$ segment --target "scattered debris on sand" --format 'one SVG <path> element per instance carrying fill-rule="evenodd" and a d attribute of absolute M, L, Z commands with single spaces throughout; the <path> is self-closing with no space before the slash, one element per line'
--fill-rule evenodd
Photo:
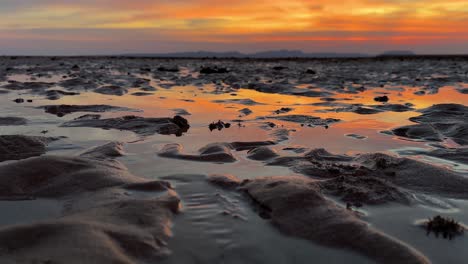
<path fill-rule="evenodd" d="M 283 107 L 279 109 L 274 111 L 275 114 L 282 114 L 290 112 L 294 110 L 295 109 L 287 107 Z"/>
<path fill-rule="evenodd" d="M 220 120 L 216 121 L 218 122 L 213 122 L 208 125 L 210 131 L 216 130 L 220 131 L 225 128 L 230 128 L 231 126 L 231 124 L 230 123 L 226 123 Z"/>
<path fill-rule="evenodd" d="M 438 215 L 424 222 L 422 225 L 426 230 L 429 236 L 432 232 L 438 238 L 441 233 L 442 238 L 451 240 L 455 237 L 463 234 L 466 228 L 453 219 L 451 219 Z"/>
<path fill-rule="evenodd" d="M 301 123 L 302 125 L 313 126 L 322 126 L 328 128 L 328 126 L 334 123 L 340 122 L 340 120 L 339 119 L 331 118 L 321 119 L 323 118 L 313 116 L 305 115 L 275 115 L 273 116 L 268 116 L 267 118 L 297 123 Z"/>

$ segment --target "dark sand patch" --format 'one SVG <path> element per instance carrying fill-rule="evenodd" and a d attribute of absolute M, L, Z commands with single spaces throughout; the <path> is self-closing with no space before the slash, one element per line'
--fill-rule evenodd
<path fill-rule="evenodd" d="M 273 141 L 278 142 L 282 142 L 288 140 L 291 133 L 292 132 L 297 131 L 293 129 L 286 129 L 282 128 L 280 129 L 275 129 L 270 133 L 269 134 L 270 137 L 272 137 Z"/>
<path fill-rule="evenodd" d="M 457 89 L 457 91 L 463 94 L 468 94 L 468 88 L 459 88 L 461 89 Z"/>
<path fill-rule="evenodd" d="M 154 93 L 142 92 L 135 92 L 130 95 L 137 96 L 147 96 L 154 95 Z"/>
<path fill-rule="evenodd" d="M 177 115 L 190 115 L 192 114 L 187 111 L 187 110 L 180 108 L 174 108 L 176 109 L 172 109 L 175 113 Z"/>
<path fill-rule="evenodd" d="M 347 134 L 344 136 L 351 138 L 362 140 L 367 139 L 367 136 L 360 135 L 356 134 Z"/>
<path fill-rule="evenodd" d="M 411 121 L 418 123 L 419 124 L 401 127 L 391 130 L 395 135 L 412 139 L 417 139 L 431 141 L 437 141 L 439 142 L 449 138 L 461 145 L 468 145 L 468 107 L 463 105 L 455 104 L 440 104 L 421 110 L 422 115 L 410 118 Z"/>
<path fill-rule="evenodd" d="M 316 178 L 325 179 L 322 183 L 325 190 L 332 195 L 340 197 L 343 201 L 359 204 L 381 204 L 392 202 L 407 204 L 413 203 L 412 193 L 419 193 L 450 198 L 467 199 L 468 195 L 465 190 L 468 186 L 468 179 L 458 173 L 442 167 L 435 166 L 419 161 L 407 158 L 400 158 L 378 153 L 353 156 L 332 154 L 322 149 L 315 149 L 299 157 L 278 157 L 269 162 L 268 165 L 285 166 L 296 172 Z"/>
<path fill-rule="evenodd" d="M 119 111 L 128 112 L 142 112 L 139 110 L 123 107 L 114 106 L 108 105 L 61 105 L 51 105 L 41 106 L 41 108 L 44 108 L 45 112 L 48 113 L 59 116 L 60 117 L 69 114 L 77 112 L 115 112 Z"/>
<path fill-rule="evenodd" d="M 44 92 L 46 89 L 50 88 L 55 85 L 55 83 L 39 82 L 22 82 L 11 80 L 6 84 L 1 87 L 7 90 L 9 90 L 19 91 L 20 90 L 28 90 L 32 93 Z"/>
<path fill-rule="evenodd" d="M 217 103 L 234 104 L 239 104 L 252 106 L 253 105 L 264 105 L 261 103 L 259 103 L 253 100 L 249 99 L 224 99 L 222 100 L 214 100 L 211 102 Z"/>
<path fill-rule="evenodd" d="M 40 95 L 45 95 L 46 98 L 50 100 L 57 100 L 63 97 L 64 96 L 71 96 L 78 95 L 81 93 L 73 92 L 69 92 L 58 90 L 48 90 L 43 93 L 40 93 Z"/>
<path fill-rule="evenodd" d="M 26 125 L 28 122 L 28 120 L 24 118 L 20 117 L 0 117 L 0 126 L 9 126 Z"/>
<path fill-rule="evenodd" d="M 54 138 L 35 136 L 13 135 L 0 135 L 0 162 L 8 160 L 16 160 L 25 159 L 30 157 L 39 156 L 45 153 L 47 144 L 58 139 Z"/>
<path fill-rule="evenodd" d="M 98 85 L 90 80 L 84 79 L 85 78 L 76 77 L 78 78 L 73 78 L 65 80 L 59 82 L 58 85 L 68 90 L 92 90 L 97 89 Z"/>
<path fill-rule="evenodd" d="M 94 92 L 102 94 L 111 95 L 122 96 L 127 93 L 128 93 L 128 90 L 122 87 L 114 85 L 110 85 L 106 86 L 100 87 L 94 90 Z"/>
<path fill-rule="evenodd" d="M 319 126 L 327 126 L 329 125 L 340 121 L 339 119 L 329 118 L 323 119 L 319 117 L 312 116 L 306 115 L 277 115 L 273 116 L 269 116 L 265 118 L 267 118 L 274 119 L 291 122 L 304 124 L 308 125 Z"/>
<path fill-rule="evenodd" d="M 412 106 L 412 104 L 408 104 L 410 103 L 406 104 L 386 104 L 373 106 L 374 108 L 382 111 L 399 112 L 413 111 L 415 110 Z"/>
<path fill-rule="evenodd" d="M 326 91 L 319 90 L 319 91 L 313 89 L 303 88 L 296 88 L 294 84 L 286 83 L 263 83 L 256 82 L 247 84 L 247 89 L 250 89 L 265 93 L 271 93 L 278 94 L 293 95 L 309 97 L 324 97 L 333 95 L 333 93 Z"/>
<path fill-rule="evenodd" d="M 248 108 L 244 108 L 238 111 L 239 112 L 245 116 L 247 116 L 253 113 L 254 112 L 250 109 Z"/>
<path fill-rule="evenodd" d="M 89 119 L 79 118 L 62 124 L 63 127 L 91 127 L 107 129 L 129 130 L 141 135 L 167 134 L 183 135 L 181 134 L 187 132 L 190 127 L 187 120 L 180 116 L 176 116 L 173 118 L 148 118 L 133 116 L 124 116 L 122 117 L 103 119 Z"/>

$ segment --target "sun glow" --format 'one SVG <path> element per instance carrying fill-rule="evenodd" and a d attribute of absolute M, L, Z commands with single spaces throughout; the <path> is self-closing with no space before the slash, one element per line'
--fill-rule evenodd
<path fill-rule="evenodd" d="M 312 41 L 328 41 L 333 46 L 339 46 L 339 41 L 381 41 L 381 45 L 404 39 L 410 39 L 421 47 L 428 46 L 449 46 L 465 44 L 468 37 L 468 2 L 455 0 L 451 1 L 430 0 L 426 1 L 382 1 L 356 0 L 343 2 L 338 0 L 324 1 L 292 0 L 254 1 L 239 0 L 221 3 L 213 0 L 159 1 L 149 1 L 143 0 L 130 2 L 121 0 L 81 1 L 55 1 L 51 0 L 31 1 L 15 1 L 5 0 L 0 5 L 0 42 L 10 43 L 13 47 L 16 39 L 23 39 L 31 36 L 31 32 L 40 32 L 40 36 L 48 36 L 52 39 L 59 34 L 63 35 L 72 34 L 76 37 L 85 39 L 99 31 L 96 37 L 102 36 L 103 41 L 115 35 L 115 31 L 119 29 L 120 40 L 128 38 L 129 42 L 120 42 L 129 48 L 131 39 L 136 46 L 142 40 L 164 41 L 168 43 L 184 41 L 184 43 L 205 43 L 214 40 L 227 43 L 232 42 L 262 41 L 267 46 L 277 40 L 281 42 L 304 42 L 294 47 L 306 50 L 312 43 L 314 48 L 319 48 Z"/>

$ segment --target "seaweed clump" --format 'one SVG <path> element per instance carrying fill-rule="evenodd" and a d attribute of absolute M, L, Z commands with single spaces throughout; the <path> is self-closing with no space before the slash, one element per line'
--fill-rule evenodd
<path fill-rule="evenodd" d="M 433 232 L 437 238 L 441 234 L 444 239 L 452 240 L 456 236 L 464 234 L 464 227 L 453 219 L 447 218 L 438 215 L 430 219 L 426 222 L 425 227 L 428 235 Z"/>
<path fill-rule="evenodd" d="M 212 122 L 209 126 L 210 131 L 212 131 L 216 129 L 220 131 L 224 128 L 230 128 L 232 124 L 223 122 L 220 120 L 217 121 L 219 122 Z"/>

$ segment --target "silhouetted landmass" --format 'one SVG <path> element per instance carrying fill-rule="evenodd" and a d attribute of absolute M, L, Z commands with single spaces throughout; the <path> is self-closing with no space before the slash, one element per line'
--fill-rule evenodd
<path fill-rule="evenodd" d="M 406 50 L 393 50 L 391 51 L 387 51 L 377 56 L 413 56 L 417 55 L 412 51 Z"/>
<path fill-rule="evenodd" d="M 206 51 L 186 52 L 164 53 L 145 53 L 125 54 L 121 56 L 143 57 L 177 58 L 247 58 L 339 58 L 368 57 L 371 55 L 360 53 L 337 53 L 333 52 L 319 53 L 306 53 L 302 51 L 298 50 L 273 50 L 271 51 L 265 51 L 253 53 L 241 53 L 236 51 L 224 52 L 212 52 Z"/>

